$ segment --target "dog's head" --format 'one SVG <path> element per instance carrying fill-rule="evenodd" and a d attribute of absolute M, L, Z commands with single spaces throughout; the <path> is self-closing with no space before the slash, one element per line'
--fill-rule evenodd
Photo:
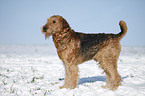
<path fill-rule="evenodd" d="M 62 32 L 64 29 L 65 28 L 69 27 L 69 25 L 66 20 L 62 17 L 58 15 L 55 15 L 53 16 L 49 18 L 48 18 L 47 22 L 42 28 L 42 33 L 46 34 L 45 35 L 45 39 L 49 37 L 49 36 L 59 32 Z"/>

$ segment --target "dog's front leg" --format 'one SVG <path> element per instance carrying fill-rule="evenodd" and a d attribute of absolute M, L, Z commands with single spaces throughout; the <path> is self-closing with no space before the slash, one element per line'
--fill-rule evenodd
<path fill-rule="evenodd" d="M 66 67 L 66 63 L 65 65 L 64 63 L 65 73 L 64 85 L 60 87 L 60 89 L 64 88 L 68 89 L 70 86 L 70 79 L 67 66 Z"/>
<path fill-rule="evenodd" d="M 69 80 L 70 86 L 69 85 L 70 89 L 73 89 L 77 87 L 78 85 L 78 65 L 74 64 L 70 64 L 70 66 L 68 63 L 68 70 L 67 68 L 69 77 L 70 82 Z"/>
<path fill-rule="evenodd" d="M 73 89 L 77 87 L 78 83 L 78 65 L 74 64 L 70 64 L 66 63 L 68 64 L 64 64 L 65 70 L 65 82 L 64 86 L 61 86 L 60 89 L 65 88 L 66 88 L 69 89 L 67 88 Z"/>

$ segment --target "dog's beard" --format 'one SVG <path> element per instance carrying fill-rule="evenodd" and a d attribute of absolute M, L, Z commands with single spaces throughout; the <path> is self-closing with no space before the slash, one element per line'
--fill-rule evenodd
<path fill-rule="evenodd" d="M 45 40 L 50 37 L 51 34 L 45 33 Z"/>

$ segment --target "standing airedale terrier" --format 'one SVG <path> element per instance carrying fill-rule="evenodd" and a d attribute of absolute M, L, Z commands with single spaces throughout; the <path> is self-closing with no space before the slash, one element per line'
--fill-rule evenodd
<path fill-rule="evenodd" d="M 103 88 L 108 88 L 112 90 L 113 90 L 117 89 L 120 84 L 121 80 L 121 78 L 117 70 L 117 61 L 121 50 L 121 46 L 119 42 L 125 35 L 127 31 L 127 27 L 125 22 L 124 21 L 120 21 L 119 26 L 120 24 L 121 32 L 118 34 L 106 34 L 102 33 L 98 34 L 86 34 L 73 31 L 67 22 L 63 17 L 56 15 L 54 15 L 48 19 L 46 24 L 43 27 L 41 32 L 45 34 L 45 38 L 49 37 L 51 34 L 55 45 L 57 49 L 57 52 L 59 57 L 63 62 L 65 69 L 65 84 L 60 88 L 69 88 L 73 89 L 73 88 L 77 87 L 78 83 L 78 64 L 80 64 L 86 61 L 93 59 L 99 62 L 100 66 L 104 71 L 106 74 L 106 78 L 107 83 L 105 87 L 104 85 Z"/>

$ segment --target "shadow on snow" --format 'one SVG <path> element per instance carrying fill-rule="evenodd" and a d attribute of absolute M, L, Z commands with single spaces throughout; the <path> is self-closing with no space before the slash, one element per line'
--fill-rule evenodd
<path fill-rule="evenodd" d="M 85 77 L 80 79 L 78 83 L 80 85 L 86 83 L 90 83 L 100 81 L 106 82 L 104 81 L 106 80 L 105 76 L 96 76 L 92 77 Z M 123 79 L 128 78 L 126 77 L 130 77 L 128 75 L 124 77 L 122 77 L 122 82 L 123 80 Z"/>
<path fill-rule="evenodd" d="M 80 79 L 78 83 L 80 85 L 86 83 L 90 83 L 94 82 L 101 81 L 105 82 L 106 79 L 105 76 L 96 76 L 92 77 L 85 77 Z M 124 79 L 130 77 L 128 75 L 124 77 L 122 77 L 122 82 L 123 80 Z M 64 80 L 64 78 L 59 78 L 60 81 Z"/>

